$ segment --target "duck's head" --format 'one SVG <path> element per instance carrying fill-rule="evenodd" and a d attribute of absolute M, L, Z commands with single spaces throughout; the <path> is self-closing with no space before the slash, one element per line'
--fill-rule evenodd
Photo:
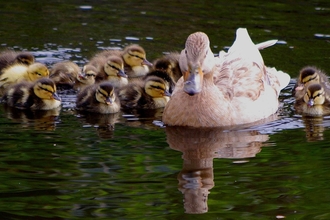
<path fill-rule="evenodd" d="M 194 95 L 201 92 L 203 84 L 203 76 L 206 74 L 211 73 L 215 63 L 214 55 L 210 48 L 210 42 L 208 37 L 205 33 L 201 32 L 197 32 L 188 36 L 187 41 L 186 39 L 185 49 L 181 52 L 180 56 L 179 61 L 180 68 L 183 74 L 184 84 L 184 91 L 190 95 Z"/>
<path fill-rule="evenodd" d="M 56 92 L 56 86 L 53 80 L 52 80 L 48 78 L 42 78 L 38 80 L 37 80 L 34 85 L 33 88 L 35 95 L 42 99 L 49 100 L 56 100 L 61 101 L 61 99 Z"/>
<path fill-rule="evenodd" d="M 104 66 L 104 70 L 107 75 L 110 76 L 114 76 L 127 78 L 127 75 L 125 74 L 124 67 L 124 62 L 121 57 L 117 56 L 110 56 L 107 60 Z"/>
<path fill-rule="evenodd" d="M 95 95 L 97 101 L 101 103 L 103 103 L 107 105 L 110 105 L 114 103 L 116 99 L 116 96 L 114 88 L 112 84 L 108 82 L 105 81 L 105 82 L 100 83 L 98 87 L 97 88 Z"/>
<path fill-rule="evenodd" d="M 298 85 L 295 89 L 296 90 L 301 90 L 306 86 L 309 84 L 314 83 L 319 83 L 320 81 L 320 75 L 317 69 L 313 67 L 305 67 L 300 71 Z"/>
<path fill-rule="evenodd" d="M 325 93 L 324 89 L 321 84 L 316 83 L 308 86 L 305 93 L 303 98 L 308 107 L 312 107 L 316 105 L 322 105 L 325 101 Z"/>
<path fill-rule="evenodd" d="M 20 53 L 16 56 L 16 61 L 23 64 L 28 65 L 30 65 L 35 62 L 35 57 L 33 56 L 34 55 L 28 52 L 22 52 Z"/>
<path fill-rule="evenodd" d="M 126 47 L 123 52 L 123 56 L 122 54 L 124 60 L 128 65 L 132 67 L 139 66 L 147 65 L 148 66 L 152 66 L 152 62 L 151 64 L 146 58 L 146 53 L 144 49 L 140 46 L 136 44 L 134 44 Z"/>
<path fill-rule="evenodd" d="M 155 98 L 160 98 L 166 96 L 170 97 L 171 96 L 170 89 L 170 82 L 156 75 L 149 75 L 145 80 L 145 84 L 144 88 L 146 93 L 152 97 Z"/>
<path fill-rule="evenodd" d="M 49 77 L 49 73 L 50 74 L 48 69 L 44 64 L 40 63 L 34 63 L 28 66 L 28 77 L 30 81 L 35 81 L 41 78 L 45 77 Z"/>
<path fill-rule="evenodd" d="M 77 75 L 77 80 L 82 83 L 86 85 L 91 85 L 95 83 L 95 78 L 97 74 L 97 70 L 94 66 L 86 64 L 83 68 L 82 73 Z"/>

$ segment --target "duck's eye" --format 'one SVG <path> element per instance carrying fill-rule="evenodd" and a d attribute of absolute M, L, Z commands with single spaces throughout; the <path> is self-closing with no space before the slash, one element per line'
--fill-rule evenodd
<path fill-rule="evenodd" d="M 187 54 L 187 50 L 185 50 L 185 54 Z"/>

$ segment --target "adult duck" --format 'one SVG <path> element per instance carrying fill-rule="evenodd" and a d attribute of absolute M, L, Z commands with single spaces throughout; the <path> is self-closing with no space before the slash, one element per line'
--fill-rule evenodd
<path fill-rule="evenodd" d="M 227 53 L 221 52 L 218 57 L 214 57 L 214 55 L 210 48 L 210 44 L 208 36 L 204 33 L 198 32 L 192 34 L 186 39 L 185 49 L 181 51 L 179 62 L 183 77 L 179 80 L 171 97 L 164 110 L 163 121 L 166 125 L 175 126 L 208 127 L 215 127 L 232 126 L 252 123 L 267 118 L 278 111 L 279 104 L 278 97 L 281 89 L 288 85 L 290 78 L 288 74 L 278 71 L 274 68 L 267 68 L 264 63 L 261 55 L 259 51 L 259 46 L 253 43 L 246 29 L 238 28 L 236 35 L 236 39 L 234 43 Z"/>

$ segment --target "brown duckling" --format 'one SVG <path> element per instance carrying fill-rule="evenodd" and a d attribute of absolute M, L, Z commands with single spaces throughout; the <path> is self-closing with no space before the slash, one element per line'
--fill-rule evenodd
<path fill-rule="evenodd" d="M 93 57 L 89 64 L 94 66 L 98 69 L 97 70 L 96 82 L 99 82 L 107 80 L 107 81 L 111 82 L 114 87 L 119 88 L 128 84 L 127 76 L 124 71 L 124 63 L 123 59 L 119 56 L 115 55 L 112 55 L 107 57 L 103 56 L 97 56 Z"/>
<path fill-rule="evenodd" d="M 75 63 L 71 61 L 60 61 L 62 62 L 55 63 L 50 70 L 50 73 L 49 78 L 50 78 L 54 81 L 57 86 L 58 87 L 62 87 L 67 88 L 65 87 L 72 88 L 74 85 L 76 80 L 78 80 L 78 75 L 81 74 L 81 70 L 79 66 Z"/>
<path fill-rule="evenodd" d="M 96 84 L 86 87 L 77 94 L 76 108 L 81 111 L 94 112 L 104 114 L 116 113 L 120 111 L 120 102 L 116 95 L 114 88 L 111 83 L 106 81 Z"/>
<path fill-rule="evenodd" d="M 78 74 L 76 79 L 75 80 L 74 89 L 79 91 L 80 90 L 81 90 L 87 86 L 93 85 L 95 83 L 95 79 L 97 74 L 97 69 L 93 66 L 88 64 L 84 66 L 81 74 Z"/>
<path fill-rule="evenodd" d="M 147 66 L 152 66 L 152 62 L 151 64 L 146 58 L 146 53 L 144 49 L 140 46 L 136 44 L 133 44 L 126 47 L 125 47 L 123 51 L 117 50 L 105 50 L 97 54 L 96 56 L 103 56 L 108 57 L 112 55 L 118 55 L 122 57 L 124 61 L 125 69 L 125 73 L 127 74 L 128 78 L 142 77 L 146 75 L 149 71 L 149 67 Z"/>
<path fill-rule="evenodd" d="M 176 82 L 182 77 L 182 73 L 180 69 L 179 63 L 179 59 L 180 55 L 178 52 L 173 52 L 169 53 L 160 58 L 156 59 L 153 63 L 153 69 L 155 70 L 159 70 L 167 72 L 168 75 L 172 78 L 174 82 Z"/>
<path fill-rule="evenodd" d="M 309 85 L 308 86 L 308 87 L 304 89 L 304 95 L 296 100 L 294 106 L 297 112 L 297 113 L 305 115 L 314 116 L 330 115 L 330 92 L 328 88 L 326 87 L 324 83 L 314 83 Z"/>
<path fill-rule="evenodd" d="M 16 83 L 23 81 L 35 81 L 43 77 L 48 77 L 49 75 L 49 71 L 47 67 L 44 64 L 40 63 L 34 63 L 28 66 L 18 63 L 10 66 L 9 67 L 2 70 L 2 74 L 0 76 L 0 88 L 5 89 L 10 85 Z"/>
<path fill-rule="evenodd" d="M 142 109 L 153 109 L 162 108 L 166 105 L 170 98 L 171 94 L 171 89 L 172 79 L 163 71 L 156 70 L 149 73 L 142 79 L 138 81 L 135 81 L 122 88 L 119 92 L 119 98 L 121 102 L 122 107 L 127 109 L 131 108 Z"/>
<path fill-rule="evenodd" d="M 328 82 L 328 76 L 324 72 L 317 68 L 312 66 L 306 66 L 300 70 L 299 76 L 295 85 L 292 91 L 292 95 L 296 98 L 300 98 L 304 95 L 306 91 L 305 90 L 308 86 L 309 85 L 315 83 L 326 83 L 323 85 L 329 87 Z"/>
<path fill-rule="evenodd" d="M 57 108 L 61 105 L 61 101 L 60 97 L 56 94 L 56 85 L 51 79 L 47 78 L 42 78 L 34 82 L 27 82 L 25 81 L 14 85 L 9 88 L 4 95 L 2 101 L 6 103 L 8 106 L 22 109 L 41 110 L 48 110 Z"/>
<path fill-rule="evenodd" d="M 1 73 L 3 69 L 7 68 L 12 65 L 17 64 L 23 64 L 28 66 L 35 62 L 35 57 L 29 52 L 24 51 L 20 52 L 17 52 L 12 50 L 5 50 L 0 53 L 0 71 Z"/>

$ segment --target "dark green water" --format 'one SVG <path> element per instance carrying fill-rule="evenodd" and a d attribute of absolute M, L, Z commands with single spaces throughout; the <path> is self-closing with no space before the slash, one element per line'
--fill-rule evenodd
<path fill-rule="evenodd" d="M 202 131 L 170 130 L 161 126 L 160 113 L 143 113 L 135 115 L 120 114 L 113 116 L 83 115 L 74 111 L 74 96 L 62 94 L 63 107 L 59 115 L 34 115 L 24 112 L 13 112 L 0 105 L 0 219 L 207 219 L 330 219 L 330 121 L 328 117 L 321 119 L 305 119 L 294 113 L 290 90 L 300 69 L 306 65 L 314 65 L 329 72 L 330 50 L 330 4 L 327 0 L 313 1 L 202 1 L 195 3 L 184 1 L 43 1 L 0 1 L 0 39 L 1 49 L 9 48 L 32 51 L 39 61 L 50 65 L 58 61 L 69 59 L 82 65 L 98 50 L 111 47 L 122 47 L 131 43 L 138 43 L 146 49 L 148 59 L 153 60 L 164 52 L 181 50 L 187 36 L 194 31 L 204 31 L 209 35 L 214 53 L 232 44 L 237 27 L 246 27 L 255 43 L 271 39 L 279 39 L 280 43 L 261 52 L 266 64 L 288 72 L 293 78 L 292 82 L 281 94 L 282 110 L 277 120 L 250 128 L 233 131 L 206 130 Z"/>

